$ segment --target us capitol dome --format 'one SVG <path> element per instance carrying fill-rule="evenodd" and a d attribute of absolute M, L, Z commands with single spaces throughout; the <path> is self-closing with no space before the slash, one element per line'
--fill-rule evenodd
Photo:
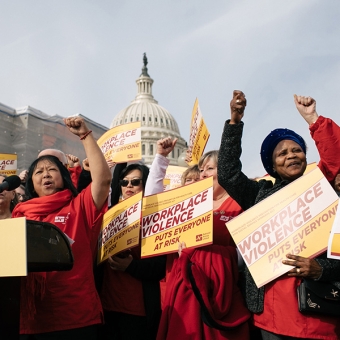
<path fill-rule="evenodd" d="M 178 138 L 175 148 L 168 156 L 171 165 L 179 165 L 184 166 L 183 160 L 185 152 L 187 148 L 185 140 L 181 137 L 177 122 L 167 110 L 158 104 L 152 94 L 153 79 L 149 76 L 147 66 L 148 62 L 145 52 L 143 59 L 144 64 L 140 77 L 136 80 L 137 88 L 137 95 L 130 105 L 117 114 L 111 123 L 110 128 L 123 124 L 139 121 L 141 122 L 142 158 L 143 157 L 145 164 L 151 165 L 156 153 L 156 146 L 157 140 L 166 137 Z"/>

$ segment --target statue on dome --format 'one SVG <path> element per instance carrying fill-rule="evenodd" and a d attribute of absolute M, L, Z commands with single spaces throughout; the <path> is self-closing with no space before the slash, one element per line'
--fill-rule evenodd
<path fill-rule="evenodd" d="M 147 67 L 146 67 L 148 63 L 146 55 L 146 53 L 144 53 L 143 56 L 143 61 L 144 65 L 142 69 L 142 72 L 141 77 L 142 75 L 145 76 L 150 77 L 148 73 L 148 71 Z"/>

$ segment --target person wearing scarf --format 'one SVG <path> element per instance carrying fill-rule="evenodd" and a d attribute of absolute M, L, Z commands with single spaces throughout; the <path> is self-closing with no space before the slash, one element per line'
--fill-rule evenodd
<path fill-rule="evenodd" d="M 57 271 L 38 273 L 29 273 L 27 277 L 22 279 L 20 309 L 20 339 L 97 339 L 97 325 L 102 323 L 103 318 L 100 300 L 95 288 L 92 268 L 93 260 L 91 245 L 99 233 L 102 217 L 107 208 L 107 198 L 109 191 L 111 179 L 111 173 L 100 149 L 83 119 L 78 117 L 72 117 L 64 120 L 66 125 L 72 133 L 79 137 L 83 145 L 91 167 L 92 183 L 84 190 L 78 194 L 73 184 L 69 173 L 57 157 L 50 155 L 45 155 L 35 160 L 30 166 L 26 188 L 27 201 L 17 205 L 13 212 L 12 217 L 25 217 L 30 220 L 48 222 L 53 224 L 66 234 L 70 241 L 74 259 L 74 267 L 69 271 Z"/>

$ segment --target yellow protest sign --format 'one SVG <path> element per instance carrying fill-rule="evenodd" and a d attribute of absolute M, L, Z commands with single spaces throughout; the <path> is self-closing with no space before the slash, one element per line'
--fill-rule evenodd
<path fill-rule="evenodd" d="M 19 217 L 21 218 L 6 219 L 0 220 L 0 277 L 15 276 L 27 276 L 27 268 L 26 223 L 26 217 Z"/>
<path fill-rule="evenodd" d="M 336 217 L 334 221 L 329 239 L 328 244 L 327 257 L 330 258 L 340 260 L 340 210 L 337 210 Z"/>
<path fill-rule="evenodd" d="M 132 122 L 134 123 L 125 124 L 117 126 L 109 130 L 100 137 L 97 142 L 102 151 L 104 155 L 106 160 L 111 160 L 117 163 L 129 162 L 132 161 L 139 160 L 142 158 L 141 151 L 141 126 L 140 122 Z"/>
<path fill-rule="evenodd" d="M 142 223 L 142 239 L 141 246 L 142 250 L 141 257 L 148 257 L 163 254 L 178 252 L 178 242 L 185 242 L 187 248 L 204 246 L 212 243 L 213 235 L 213 218 L 212 216 L 213 204 L 212 176 L 208 178 L 195 183 L 158 194 L 149 196 L 143 198 Z"/>
<path fill-rule="evenodd" d="M 174 166 L 168 166 L 165 177 L 164 183 L 166 186 L 165 190 L 168 190 L 176 188 L 181 186 L 181 179 L 183 172 L 187 169 L 186 167 Z"/>
<path fill-rule="evenodd" d="M 198 164 L 199 160 L 203 153 L 206 145 L 210 136 L 210 134 L 205 123 L 199 107 L 198 99 L 196 99 L 194 105 L 192 113 L 191 124 L 190 132 L 189 145 L 188 149 L 191 156 L 191 161 L 189 164 L 190 166 Z"/>
<path fill-rule="evenodd" d="M 98 238 L 98 257 L 97 264 L 101 263 L 109 257 L 136 246 L 139 245 L 141 208 L 142 200 L 142 192 L 141 192 L 121 202 L 114 206 L 105 213 L 103 219 L 101 231 Z"/>
<path fill-rule="evenodd" d="M 16 175 L 17 171 L 17 155 L 15 154 L 9 154 L 3 153 L 1 154 L 0 155 L 0 174 L 4 174 L 9 176 L 12 175 Z"/>
<path fill-rule="evenodd" d="M 338 198 L 334 190 L 323 175 L 318 167 L 309 172 L 251 208 L 226 224 L 257 286 L 260 287 L 289 271 L 291 266 L 283 265 L 282 261 L 288 253 L 305 257 L 314 257 L 326 250 L 330 231 L 335 217 L 338 203 Z"/>

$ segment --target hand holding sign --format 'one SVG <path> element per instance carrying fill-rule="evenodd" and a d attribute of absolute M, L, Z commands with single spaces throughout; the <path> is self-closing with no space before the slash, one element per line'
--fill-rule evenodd
<path fill-rule="evenodd" d="M 108 262 L 112 270 L 125 271 L 128 266 L 129 266 L 133 259 L 132 255 L 131 254 L 124 258 L 122 258 L 118 256 L 113 256 L 108 258 Z"/>
<path fill-rule="evenodd" d="M 286 257 L 291 260 L 283 260 L 282 263 L 288 265 L 294 266 L 295 267 L 288 272 L 288 276 L 292 276 L 303 277 L 313 279 L 317 279 L 321 276 L 322 272 L 322 267 L 318 264 L 316 260 L 290 254 L 287 254 Z"/>
<path fill-rule="evenodd" d="M 178 253 L 180 258 L 181 255 L 183 250 L 187 248 L 186 245 L 186 243 L 184 242 L 178 242 Z"/>

